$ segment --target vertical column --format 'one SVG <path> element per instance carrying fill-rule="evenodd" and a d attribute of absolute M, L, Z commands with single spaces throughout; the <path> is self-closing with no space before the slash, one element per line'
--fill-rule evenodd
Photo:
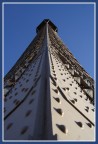
<path fill-rule="evenodd" d="M 32 139 L 38 139 L 36 140 L 40 139 L 38 140 L 45 139 L 43 140 L 48 139 L 57 139 L 55 138 L 57 137 L 53 136 L 52 131 L 52 127 L 51 112 L 51 108 L 50 91 L 50 79 L 49 81 L 50 71 L 49 59 L 48 52 L 49 47 L 48 32 L 48 22 L 46 22 L 46 33 L 44 42 L 43 47 L 43 52 L 42 63 L 41 72 L 40 85 L 39 90 L 38 88 L 39 93 L 36 105 L 37 110 L 36 111 L 35 127 L 34 128 L 33 135 Z"/>

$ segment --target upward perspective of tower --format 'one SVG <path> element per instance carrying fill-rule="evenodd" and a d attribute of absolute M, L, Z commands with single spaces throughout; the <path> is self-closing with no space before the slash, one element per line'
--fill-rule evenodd
<path fill-rule="evenodd" d="M 7 74 L 4 79 L 4 140 L 57 140 L 95 140 L 95 121 L 94 92 L 94 81 L 89 75 L 81 66 L 61 40 L 58 35 L 58 29 L 49 19 L 45 19 L 36 29 L 37 35 L 16 63 L 12 68 Z"/>

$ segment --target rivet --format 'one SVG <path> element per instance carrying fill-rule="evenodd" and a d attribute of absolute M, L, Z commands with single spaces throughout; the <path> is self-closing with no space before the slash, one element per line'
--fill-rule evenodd
<path fill-rule="evenodd" d="M 55 93 L 58 93 L 58 90 L 57 89 L 53 89 Z"/>
<path fill-rule="evenodd" d="M 85 123 L 91 128 L 92 128 L 92 124 L 90 123 Z"/>
<path fill-rule="evenodd" d="M 75 104 L 75 101 L 73 100 L 70 101 L 74 104 Z"/>
<path fill-rule="evenodd" d="M 77 99 L 75 98 L 74 99 L 77 103 Z"/>
<path fill-rule="evenodd" d="M 62 109 L 58 108 L 54 108 L 59 114 L 63 116 L 64 113 L 63 113 Z"/>
<path fill-rule="evenodd" d="M 54 99 L 59 103 L 60 103 L 60 99 L 59 98 L 55 98 L 54 96 Z"/>
<path fill-rule="evenodd" d="M 77 122 L 75 121 L 78 126 L 82 128 L 85 126 L 81 123 L 83 122 Z"/>
<path fill-rule="evenodd" d="M 13 123 L 11 123 L 7 126 L 7 130 L 12 127 Z"/>
<path fill-rule="evenodd" d="M 23 134 L 28 130 L 28 126 L 26 126 L 22 129 L 21 134 Z"/>
<path fill-rule="evenodd" d="M 66 126 L 57 124 L 56 125 L 63 133 L 67 134 L 68 132 L 68 128 L 67 130 Z"/>
<path fill-rule="evenodd" d="M 85 111 L 89 112 L 89 109 L 85 109 Z"/>

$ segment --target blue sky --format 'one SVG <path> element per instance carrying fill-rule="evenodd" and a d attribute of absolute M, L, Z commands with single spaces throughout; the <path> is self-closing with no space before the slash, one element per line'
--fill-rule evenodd
<path fill-rule="evenodd" d="M 30 43 L 35 36 L 36 34 L 36 27 L 40 24 L 43 19 L 49 18 L 58 28 L 58 33 L 61 38 L 75 57 L 83 67 L 91 76 L 92 77 L 94 77 L 94 5 L 89 4 L 89 5 L 85 4 L 85 5 L 81 4 L 75 5 L 77 4 L 71 5 L 72 4 L 54 5 L 49 5 L 44 4 L 46 5 L 5 5 L 4 8 L 4 75 L 8 72 L 18 59 Z"/>

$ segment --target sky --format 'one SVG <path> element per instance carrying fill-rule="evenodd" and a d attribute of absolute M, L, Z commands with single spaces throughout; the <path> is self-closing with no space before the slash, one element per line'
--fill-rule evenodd
<path fill-rule="evenodd" d="M 4 75 L 8 74 L 7 73 L 12 67 L 26 49 L 32 40 L 36 35 L 36 28 L 43 20 L 48 18 L 49 19 L 58 27 L 58 33 L 60 37 L 64 43 L 69 49 L 73 54 L 75 58 L 79 61 L 80 65 L 90 74 L 90 76 L 94 78 L 94 5 L 92 4 L 73 4 L 75 5 L 69 4 L 63 4 L 59 5 L 55 4 L 35 4 L 37 5 L 32 4 L 28 5 L 13 4 L 9 5 L 7 4 L 5 5 L 4 6 Z"/>

